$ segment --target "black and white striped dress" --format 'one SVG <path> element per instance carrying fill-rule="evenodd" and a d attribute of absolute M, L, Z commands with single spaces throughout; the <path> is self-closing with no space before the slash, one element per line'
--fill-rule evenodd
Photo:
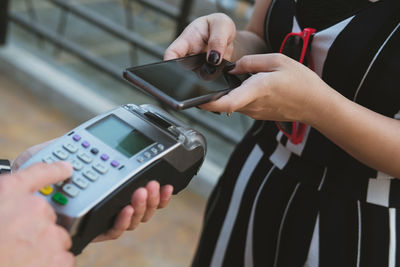
<path fill-rule="evenodd" d="M 296 266 L 369 266 L 373 267 L 390 266 L 400 266 L 400 214 L 400 180 L 370 168 L 353 158 L 314 129 L 308 128 L 304 142 L 294 146 L 276 128 L 273 122 L 257 121 L 233 153 L 224 173 L 219 181 L 208 202 L 201 238 L 192 267 L 273 266 L 291 267 Z M 274 0 L 266 17 L 266 42 L 277 52 L 285 35 L 290 32 L 298 32 L 306 26 L 318 29 L 310 45 L 316 73 L 332 87 L 348 98 L 370 109 L 389 117 L 400 118 L 400 0 L 383 0 L 377 1 L 353 0 Z M 313 13 L 310 5 L 318 4 L 318 12 Z"/>

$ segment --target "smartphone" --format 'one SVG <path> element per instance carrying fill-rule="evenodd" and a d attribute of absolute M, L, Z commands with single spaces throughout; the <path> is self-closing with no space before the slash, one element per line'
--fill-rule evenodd
<path fill-rule="evenodd" d="M 206 53 L 190 56 L 129 68 L 123 73 L 124 78 L 134 85 L 157 98 L 171 107 L 177 110 L 181 110 L 200 105 L 217 99 L 240 85 L 249 75 L 235 75 L 229 74 L 227 67 L 232 63 L 224 60 L 217 66 L 209 64 L 206 60 Z"/>

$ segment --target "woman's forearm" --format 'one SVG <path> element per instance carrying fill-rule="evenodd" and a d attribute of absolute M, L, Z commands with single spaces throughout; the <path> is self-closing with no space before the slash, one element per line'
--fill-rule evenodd
<path fill-rule="evenodd" d="M 268 52 L 268 50 L 264 40 L 264 21 L 267 11 L 271 4 L 271 0 L 256 0 L 253 9 L 253 13 L 247 25 L 245 30 L 237 31 L 236 37 L 234 43 L 234 50 L 232 58 L 232 61 L 236 61 L 240 58 L 245 55 L 254 54 L 262 54 Z"/>
<path fill-rule="evenodd" d="M 346 98 L 335 91 L 331 88 L 327 88 L 326 95 L 318 96 L 313 102 L 315 107 L 310 115 L 311 119 L 307 122 L 355 158 L 367 165 L 375 169 L 395 177 L 400 178 L 400 121 L 382 115 L 366 108 Z"/>

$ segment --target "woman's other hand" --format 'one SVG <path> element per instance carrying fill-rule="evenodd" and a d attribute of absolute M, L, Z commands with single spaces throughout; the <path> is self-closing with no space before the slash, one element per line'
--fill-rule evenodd
<path fill-rule="evenodd" d="M 215 101 L 199 106 L 203 109 L 216 112 L 240 112 L 258 120 L 297 121 L 310 124 L 313 117 L 321 106 L 322 99 L 336 92 L 325 83 L 313 72 L 303 65 L 282 54 L 267 54 L 263 55 L 256 55 L 246 56 L 237 61 L 234 69 L 229 72 L 233 74 L 246 73 L 256 73 L 243 82 L 241 86 L 233 90 L 228 94 Z"/>
<path fill-rule="evenodd" d="M 131 196 L 131 203 L 124 208 L 122 210 L 117 217 L 112 228 L 104 234 L 97 236 L 94 242 L 116 239 L 122 235 L 127 230 L 134 230 L 140 223 L 149 221 L 157 209 L 160 209 L 166 207 L 171 197 L 174 188 L 170 185 L 160 186 L 157 181 L 150 181 L 145 187 L 137 189 Z"/>
<path fill-rule="evenodd" d="M 164 60 L 168 60 L 201 53 L 206 52 L 207 54 L 207 59 L 210 64 L 218 65 L 223 58 L 230 60 L 233 52 L 235 35 L 236 35 L 236 28 L 234 22 L 227 15 L 220 13 L 216 13 L 207 16 L 199 17 L 187 26 L 180 36 L 166 49 L 164 56 Z"/>

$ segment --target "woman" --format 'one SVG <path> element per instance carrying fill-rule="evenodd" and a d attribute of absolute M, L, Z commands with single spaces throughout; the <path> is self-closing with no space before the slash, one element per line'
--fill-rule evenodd
<path fill-rule="evenodd" d="M 236 31 L 233 21 L 224 14 L 215 14 L 195 19 L 170 46 L 165 53 L 165 60 L 206 51 L 210 63 L 217 64 L 224 58 L 236 62 L 231 74 L 248 73 L 254 74 L 239 87 L 214 102 L 203 105 L 203 109 L 216 112 L 240 112 L 258 120 L 237 147 L 208 202 L 202 235 L 193 266 L 393 266 L 400 262 L 397 246 L 397 220 L 400 195 L 400 181 L 393 177 L 400 177 L 400 122 L 395 119 L 400 109 L 399 67 L 400 57 L 400 2 L 393 0 L 370 1 L 364 0 L 260 0 L 255 3 L 254 12 L 246 31 Z M 304 34 L 297 40 L 298 49 L 309 53 L 308 62 L 313 71 L 293 59 L 278 53 L 281 49 L 285 50 L 287 45 L 282 43 L 288 34 L 302 32 L 306 27 L 311 29 L 310 43 L 306 49 Z M 279 129 L 273 121 L 305 123 L 304 136 L 294 139 Z"/>

